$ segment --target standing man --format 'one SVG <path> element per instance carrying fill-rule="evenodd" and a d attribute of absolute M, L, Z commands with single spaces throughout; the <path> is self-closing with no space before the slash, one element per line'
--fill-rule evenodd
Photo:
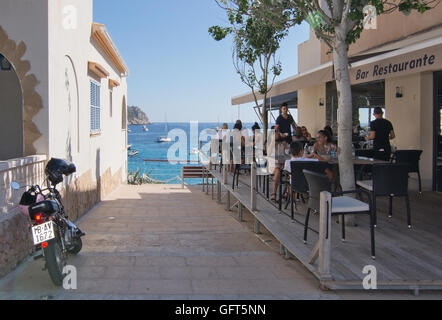
<path fill-rule="evenodd" d="M 391 149 L 390 140 L 394 139 L 395 135 L 392 124 L 391 122 L 383 118 L 383 113 L 382 108 L 376 107 L 374 110 L 374 115 L 376 119 L 370 123 L 370 133 L 366 140 L 373 140 L 374 150 L 380 155 L 376 157 L 382 160 L 389 161 L 391 156 Z"/>
<path fill-rule="evenodd" d="M 283 103 L 281 107 L 281 114 L 278 118 L 277 117 L 275 130 L 277 134 L 277 138 L 279 136 L 281 140 L 284 140 L 284 138 L 287 138 L 287 141 L 291 142 L 291 127 L 293 127 L 293 130 L 296 130 L 297 125 L 293 118 L 289 113 L 288 115 L 288 105 L 287 103 Z"/>

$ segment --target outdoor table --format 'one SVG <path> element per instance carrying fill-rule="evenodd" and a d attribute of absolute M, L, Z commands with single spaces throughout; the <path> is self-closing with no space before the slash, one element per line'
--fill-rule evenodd
<path fill-rule="evenodd" d="M 353 165 L 357 167 L 359 167 L 359 169 L 357 169 L 357 179 L 355 180 L 361 180 L 361 176 L 365 167 L 370 166 L 374 164 L 381 164 L 390 163 L 387 161 L 381 160 L 365 157 L 354 157 L 353 160 Z M 338 159 L 332 159 L 327 163 L 329 163 L 334 166 L 334 167 L 337 171 L 338 167 Z"/>
<path fill-rule="evenodd" d="M 354 157 L 353 160 L 353 165 L 362 167 L 357 171 L 359 176 L 363 171 L 363 167 L 370 166 L 374 164 L 384 164 L 389 162 L 381 160 L 371 158 L 363 157 Z M 280 181 L 279 196 L 279 210 L 282 211 L 282 192 L 283 178 L 283 174 L 289 177 L 291 176 L 291 173 L 287 171 L 281 169 Z M 336 172 L 336 176 L 338 176 L 338 167 L 339 163 L 337 158 L 327 161 L 330 165 Z M 284 165 L 286 160 L 290 160 L 290 157 L 280 157 L 275 159 L 276 163 Z M 358 180 L 360 180 L 359 178 L 358 176 Z"/>

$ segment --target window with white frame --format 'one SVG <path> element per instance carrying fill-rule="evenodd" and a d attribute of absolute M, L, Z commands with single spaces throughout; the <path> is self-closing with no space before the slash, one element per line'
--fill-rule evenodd
<path fill-rule="evenodd" d="M 101 128 L 100 121 L 100 85 L 98 82 L 91 80 L 90 83 L 90 98 L 91 104 L 90 109 L 91 115 L 90 119 L 91 129 L 91 133 L 95 133 L 100 132 Z"/>

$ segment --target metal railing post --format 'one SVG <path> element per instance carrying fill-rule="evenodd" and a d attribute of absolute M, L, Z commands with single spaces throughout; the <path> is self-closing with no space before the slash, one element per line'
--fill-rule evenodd
<path fill-rule="evenodd" d="M 221 192 L 221 183 L 217 178 L 217 203 L 220 204 L 221 202 L 221 197 L 222 199 Z"/>
<path fill-rule="evenodd" d="M 257 207 L 256 200 L 257 202 L 256 191 L 256 165 L 257 164 L 253 163 L 251 165 L 251 205 L 252 211 L 257 211 Z"/>
<path fill-rule="evenodd" d="M 331 279 L 330 267 L 331 251 L 331 226 L 332 198 L 331 193 L 325 191 L 320 193 L 320 215 L 319 238 L 319 244 L 318 269 L 321 280 L 327 280 Z"/>

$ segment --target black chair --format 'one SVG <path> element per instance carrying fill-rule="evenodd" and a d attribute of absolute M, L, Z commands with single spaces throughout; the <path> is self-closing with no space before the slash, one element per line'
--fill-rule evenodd
<path fill-rule="evenodd" d="M 373 178 L 372 180 L 357 181 L 357 186 L 371 192 L 372 198 L 372 205 L 375 222 L 374 223 L 376 227 L 377 223 L 377 213 L 376 198 L 380 196 L 389 196 L 389 217 L 392 218 L 392 207 L 393 197 L 404 196 L 406 201 L 407 215 L 407 220 L 409 228 L 411 228 L 411 221 L 410 204 L 408 192 L 408 172 L 409 168 L 407 164 L 396 164 L 389 163 L 385 164 L 375 164 L 372 166 Z"/>
<path fill-rule="evenodd" d="M 402 164 L 407 164 L 409 169 L 408 168 L 408 173 L 417 173 L 419 182 L 419 193 L 422 193 L 421 175 L 420 174 L 419 165 L 420 157 L 423 151 L 421 150 L 397 150 L 395 153 L 395 163 Z"/>
<path fill-rule="evenodd" d="M 374 157 L 375 153 L 374 149 L 356 149 L 355 151 L 355 155 L 359 157 L 375 158 Z"/>
<path fill-rule="evenodd" d="M 313 161 L 291 161 L 290 165 L 291 169 L 291 173 L 290 186 L 291 192 L 290 196 L 291 204 L 291 218 L 294 219 L 294 207 L 296 207 L 295 197 L 294 197 L 293 193 L 296 193 L 297 197 L 299 195 L 306 194 L 309 190 L 308 184 L 306 180 L 304 175 L 303 170 L 307 170 L 323 174 L 328 166 L 328 164 L 323 162 Z"/>
<path fill-rule="evenodd" d="M 337 192 L 332 193 L 332 203 L 331 205 L 332 209 L 331 216 L 341 216 L 342 232 L 342 240 L 345 241 L 345 215 L 350 214 L 367 214 L 370 218 L 371 252 L 373 260 L 375 256 L 374 219 L 374 215 L 370 205 L 371 201 L 368 204 L 361 201 L 345 195 L 346 194 L 360 194 L 362 190 L 355 190 L 351 191 Z M 320 193 L 324 191 L 331 192 L 331 184 L 327 176 L 327 175 L 306 170 L 302 170 L 309 185 L 309 197 L 308 208 L 306 216 L 304 232 L 304 243 L 307 243 L 307 235 L 309 219 L 309 216 L 312 210 L 320 211 Z M 370 199 L 369 193 L 367 193 L 369 198 Z"/>

